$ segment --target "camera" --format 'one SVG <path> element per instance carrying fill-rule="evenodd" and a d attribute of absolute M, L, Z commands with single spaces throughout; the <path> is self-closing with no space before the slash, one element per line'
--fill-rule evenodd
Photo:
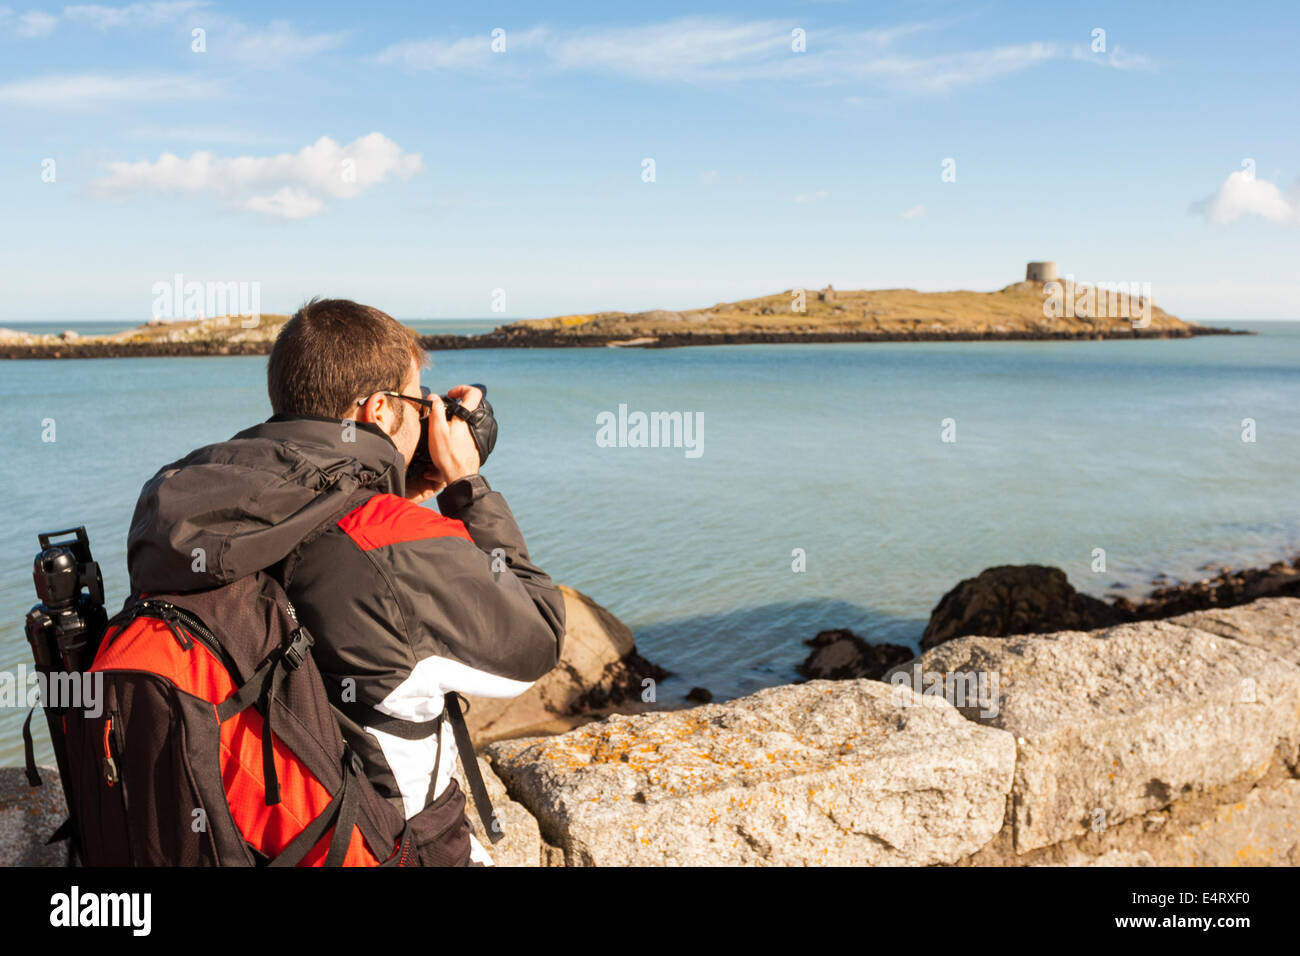
<path fill-rule="evenodd" d="M 497 426 L 492 407 L 487 400 L 487 389 L 484 384 L 475 383 L 470 386 L 480 391 L 481 397 L 480 404 L 472 410 L 467 409 L 459 399 L 446 395 L 441 396 L 444 403 L 447 421 L 457 418 L 464 420 L 469 427 L 480 457 L 480 466 L 486 461 L 496 442 Z M 425 471 L 435 467 L 428 452 L 430 418 L 426 417 L 421 423 L 420 439 L 407 472 L 408 484 L 420 478 Z M 431 389 L 421 386 L 422 395 L 427 398 L 432 394 Z"/>

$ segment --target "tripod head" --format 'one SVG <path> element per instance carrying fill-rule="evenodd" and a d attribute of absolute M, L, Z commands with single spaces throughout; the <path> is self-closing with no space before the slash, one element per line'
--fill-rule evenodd
<path fill-rule="evenodd" d="M 99 565 L 92 558 L 85 526 L 37 535 L 42 551 L 34 559 L 33 578 L 40 603 L 28 612 L 26 624 L 27 635 L 39 670 L 46 673 L 58 669 L 70 673 L 81 673 L 91 666 L 106 624 L 103 581 Z M 73 541 L 56 541 L 69 535 L 75 536 Z"/>

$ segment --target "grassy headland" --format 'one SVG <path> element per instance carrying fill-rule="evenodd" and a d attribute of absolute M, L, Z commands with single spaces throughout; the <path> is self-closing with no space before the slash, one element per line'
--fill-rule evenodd
<path fill-rule="evenodd" d="M 1152 305 L 1135 321 L 1143 309 L 1126 295 L 1100 296 L 1090 314 L 1051 316 L 1044 306 L 1049 299 L 1043 283 L 1025 281 L 988 293 L 961 291 L 928 293 L 902 289 L 805 292 L 799 312 L 795 290 L 688 311 L 610 312 L 519 321 L 497 329 L 493 336 L 554 345 L 633 345 L 658 346 L 731 342 L 1024 339 L 1073 339 L 1155 337 L 1176 337 L 1221 332 L 1181 320 Z"/>
<path fill-rule="evenodd" d="M 1141 307 L 1127 296 L 1099 294 L 1094 306 L 1053 316 L 1044 283 L 1022 281 L 988 293 L 964 291 L 926 293 L 908 289 L 807 291 L 800 299 L 794 290 L 686 311 L 606 312 L 517 321 L 477 336 L 431 335 L 420 337 L 424 347 L 437 350 L 510 347 L 655 347 L 753 343 L 1174 338 L 1230 332 L 1180 320 L 1148 302 Z M 265 314 L 250 328 L 238 317 L 151 323 L 108 336 L 77 336 L 71 333 L 40 335 L 0 330 L 0 358 L 63 358 L 266 354 L 288 316 Z"/>

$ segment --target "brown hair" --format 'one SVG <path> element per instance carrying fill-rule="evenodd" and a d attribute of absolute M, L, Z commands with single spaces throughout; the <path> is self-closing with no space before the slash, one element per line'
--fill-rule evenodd
<path fill-rule="evenodd" d="M 357 400 L 381 390 L 399 390 L 413 358 L 420 367 L 427 361 L 413 332 L 382 311 L 347 300 L 314 298 L 302 306 L 281 329 L 273 345 L 268 364 L 268 392 L 274 414 L 307 415 L 344 419 L 355 417 Z M 406 402 L 398 401 L 396 416 L 400 425 Z"/>

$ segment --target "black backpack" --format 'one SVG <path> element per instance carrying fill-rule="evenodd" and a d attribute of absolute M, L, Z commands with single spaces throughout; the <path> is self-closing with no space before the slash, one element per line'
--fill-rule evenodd
<path fill-rule="evenodd" d="M 82 861 L 90 866 L 161 865 L 369 865 L 428 866 L 469 864 L 470 840 L 464 797 L 455 781 L 410 821 L 366 780 L 360 760 L 345 743 L 310 651 L 313 641 L 275 577 L 261 571 L 218 588 L 181 594 L 134 595 L 101 630 L 93 612 L 72 636 L 49 625 L 61 612 L 41 584 L 42 561 L 59 565 L 60 559 L 44 534 L 36 574 L 43 602 L 28 615 L 28 633 L 40 672 L 86 673 L 101 690 L 96 708 L 60 706 L 62 700 L 43 701 L 71 818 L 55 836 L 70 836 Z M 83 529 L 77 529 L 77 544 L 62 548 L 93 568 Z M 38 785 L 29 727 L 24 726 L 29 778 Z M 82 607 L 93 604 L 96 589 L 90 582 L 90 601 L 77 588 Z M 491 808 L 479 803 L 480 814 L 490 818 Z"/>

